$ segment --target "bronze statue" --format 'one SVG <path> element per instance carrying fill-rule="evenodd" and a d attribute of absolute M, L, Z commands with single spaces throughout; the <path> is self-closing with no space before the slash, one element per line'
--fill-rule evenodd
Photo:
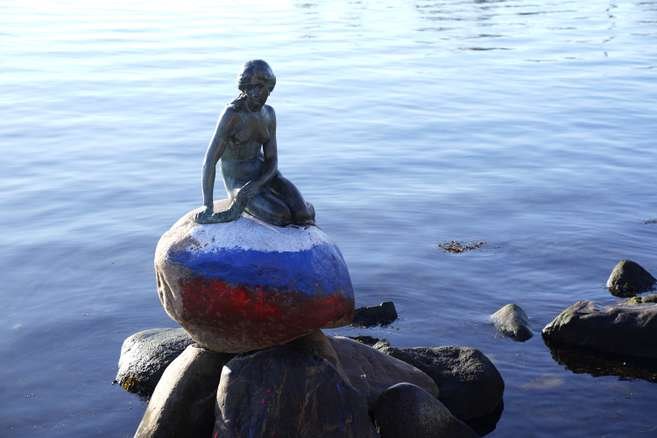
<path fill-rule="evenodd" d="M 195 220 L 199 223 L 216 223 L 236 220 L 245 211 L 249 214 L 270 224 L 281 226 L 292 225 L 313 225 L 315 220 L 314 208 L 304 200 L 298 189 L 277 170 L 276 116 L 272 107 L 265 104 L 277 81 L 268 63 L 261 60 L 253 60 L 246 63 L 239 79 L 238 87 L 241 92 L 239 96 L 227 106 L 220 118 L 214 135 L 207 150 L 203 167 L 203 209 L 196 213 Z M 213 199 L 216 165 L 219 159 L 224 182 L 229 198 L 214 204 Z"/>

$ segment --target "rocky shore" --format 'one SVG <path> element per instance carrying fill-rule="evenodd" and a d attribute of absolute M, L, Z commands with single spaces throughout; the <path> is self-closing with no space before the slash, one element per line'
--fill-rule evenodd
<path fill-rule="evenodd" d="M 195 223 L 190 212 L 161 237 L 155 256 L 158 295 L 165 310 L 182 328 L 148 329 L 129 336 L 123 343 L 116 380 L 123 388 L 148 400 L 148 405 L 134 437 L 354 437 L 421 437 L 464 438 L 482 436 L 493 430 L 503 411 L 504 380 L 493 363 L 479 350 L 465 346 L 435 346 L 399 348 L 384 340 L 364 335 L 351 338 L 325 335 L 321 329 L 350 324 L 354 327 L 386 326 L 399 318 L 393 302 L 354 309 L 354 295 L 348 269 L 337 246 L 316 226 L 277 229 L 244 216 L 230 223 L 208 225 Z M 588 372 L 585 364 L 606 365 L 604 373 L 657 381 L 657 296 L 637 296 L 654 288 L 657 280 L 635 261 L 621 260 L 613 269 L 606 285 L 612 295 L 629 299 L 605 307 L 581 300 L 566 308 L 542 329 L 542 338 L 556 360 L 576 372 Z M 521 343 L 530 340 L 534 333 L 529 317 L 519 305 L 509 302 L 490 315 L 490 321 L 499 335 Z"/>
<path fill-rule="evenodd" d="M 287 344 L 241 354 L 215 353 L 191 343 L 180 342 L 180 331 L 168 329 L 151 329 L 131 336 L 125 340 L 117 381 L 126 389 L 150 397 L 149 403 L 135 436 L 141 437 L 210 436 L 214 433 L 229 437 L 256 436 L 291 436 L 398 437 L 401 430 L 414 431 L 415 436 L 474 437 L 486 432 L 491 417 L 500 417 L 505 382 L 495 367 L 480 351 L 466 347 L 443 347 L 398 349 L 381 340 L 371 346 L 348 338 L 324 335 L 320 330 Z M 179 349 L 175 359 L 160 352 Z M 153 380 L 159 380 L 152 393 L 147 393 Z M 159 339 L 160 348 L 153 348 L 153 339 Z"/>

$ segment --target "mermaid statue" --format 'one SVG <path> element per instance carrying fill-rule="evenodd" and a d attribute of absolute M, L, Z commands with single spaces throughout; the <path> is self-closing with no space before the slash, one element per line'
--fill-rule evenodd
<path fill-rule="evenodd" d="M 202 224 L 228 222 L 238 219 L 244 212 L 267 223 L 278 226 L 296 225 L 301 226 L 313 225 L 315 221 L 314 207 L 305 201 L 297 188 L 277 170 L 276 118 L 273 108 L 265 103 L 274 88 L 276 79 L 269 65 L 264 60 L 253 60 L 246 63 L 239 78 L 239 96 L 227 106 L 220 118 L 206 153 L 203 168 L 202 188 L 204 206 L 197 211 L 194 217 L 195 221 Z M 228 198 L 215 203 L 213 199 L 216 165 L 221 159 L 221 171 Z"/>

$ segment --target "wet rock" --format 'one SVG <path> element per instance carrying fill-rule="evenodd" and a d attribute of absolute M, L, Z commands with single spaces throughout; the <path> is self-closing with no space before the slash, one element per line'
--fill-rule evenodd
<path fill-rule="evenodd" d="M 340 337 L 328 337 L 338 357 L 342 368 L 347 378 L 356 390 L 367 398 L 370 409 L 384 390 L 392 385 L 403 382 L 415 384 L 434 396 L 438 396 L 438 388 L 433 379 L 424 372 L 406 362 L 387 355 L 373 348 L 348 338 Z"/>
<path fill-rule="evenodd" d="M 614 268 L 607 282 L 606 286 L 613 295 L 621 297 L 629 297 L 639 293 L 651 290 L 657 280 L 647 271 L 636 262 L 629 260 L 621 260 Z"/>
<path fill-rule="evenodd" d="M 518 341 L 525 341 L 534 336 L 530 327 L 528 317 L 522 308 L 515 304 L 507 304 L 491 315 L 491 320 L 498 331 L 505 336 L 506 336 Z"/>
<path fill-rule="evenodd" d="M 657 304 L 653 303 L 636 305 L 630 304 L 621 304 L 600 308 L 590 301 L 578 301 L 563 311 L 543 329 L 542 333 L 546 344 L 551 347 L 563 347 L 580 348 L 620 355 L 650 358 L 657 358 Z"/>
<path fill-rule="evenodd" d="M 225 438 L 258 437 L 330 437 L 358 438 L 376 437 L 376 433 L 369 418 L 366 398 L 355 389 L 328 360 L 306 352 L 293 345 L 285 345 L 235 357 L 224 366 L 216 398 L 214 436 Z"/>
<path fill-rule="evenodd" d="M 380 342 L 383 342 L 389 344 L 387 340 L 374 337 L 366 335 L 360 335 L 356 336 L 350 336 L 349 338 L 354 340 L 365 345 L 372 346 Z"/>
<path fill-rule="evenodd" d="M 478 350 L 468 347 L 449 346 L 429 348 L 421 347 L 401 349 L 384 345 L 379 350 L 412 365 L 423 371 L 437 383 L 439 390 L 439 400 L 458 418 L 467 422 L 471 420 L 489 415 L 497 411 L 502 403 L 504 388 L 504 382 L 499 372 L 489 359 Z"/>
<path fill-rule="evenodd" d="M 453 416 L 447 408 L 437 399 L 418 386 L 407 383 L 400 383 L 386 389 L 379 398 L 373 411 L 373 417 L 381 438 L 418 437 L 465 438 L 478 438 L 477 434 L 468 426 Z"/>
<path fill-rule="evenodd" d="M 395 321 L 398 317 L 397 311 L 393 302 L 384 302 L 377 306 L 356 308 L 352 323 L 353 326 L 369 327 L 377 325 L 385 326 Z"/>
<path fill-rule="evenodd" d="M 115 383 L 119 383 L 126 390 L 146 397 L 150 396 L 167 366 L 189 345 L 193 342 L 190 336 L 181 328 L 156 328 L 138 332 L 125 339 L 122 346 Z"/>
<path fill-rule="evenodd" d="M 270 226 L 250 217 L 243 217 L 228 223 L 200 224 L 193 221 L 194 210 L 176 222 L 161 238 L 156 248 L 155 263 L 159 298 L 167 314 L 187 330 L 198 344 L 218 352 L 247 352 L 285 343 L 323 327 L 335 327 L 351 323 L 354 307 L 353 289 L 346 264 L 337 246 L 318 227 L 284 227 Z"/>
<path fill-rule="evenodd" d="M 167 368 L 155 389 L 142 419 L 135 434 L 135 438 L 204 437 L 210 437 L 214 426 L 214 407 L 216 394 L 223 365 L 231 359 L 234 355 L 214 352 L 190 344 Z"/>

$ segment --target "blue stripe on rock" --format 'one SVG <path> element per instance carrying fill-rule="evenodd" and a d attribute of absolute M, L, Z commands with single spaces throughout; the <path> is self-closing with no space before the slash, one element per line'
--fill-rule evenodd
<path fill-rule="evenodd" d="M 309 295 L 328 294 L 340 291 L 347 296 L 353 296 L 353 291 L 347 267 L 339 250 L 335 245 L 319 244 L 310 249 L 294 252 L 266 252 L 233 248 L 203 252 L 184 250 L 175 251 L 170 254 L 170 260 L 191 270 L 194 274 L 208 278 L 218 279 L 238 285 L 274 287 L 278 289 L 296 291 Z"/>

